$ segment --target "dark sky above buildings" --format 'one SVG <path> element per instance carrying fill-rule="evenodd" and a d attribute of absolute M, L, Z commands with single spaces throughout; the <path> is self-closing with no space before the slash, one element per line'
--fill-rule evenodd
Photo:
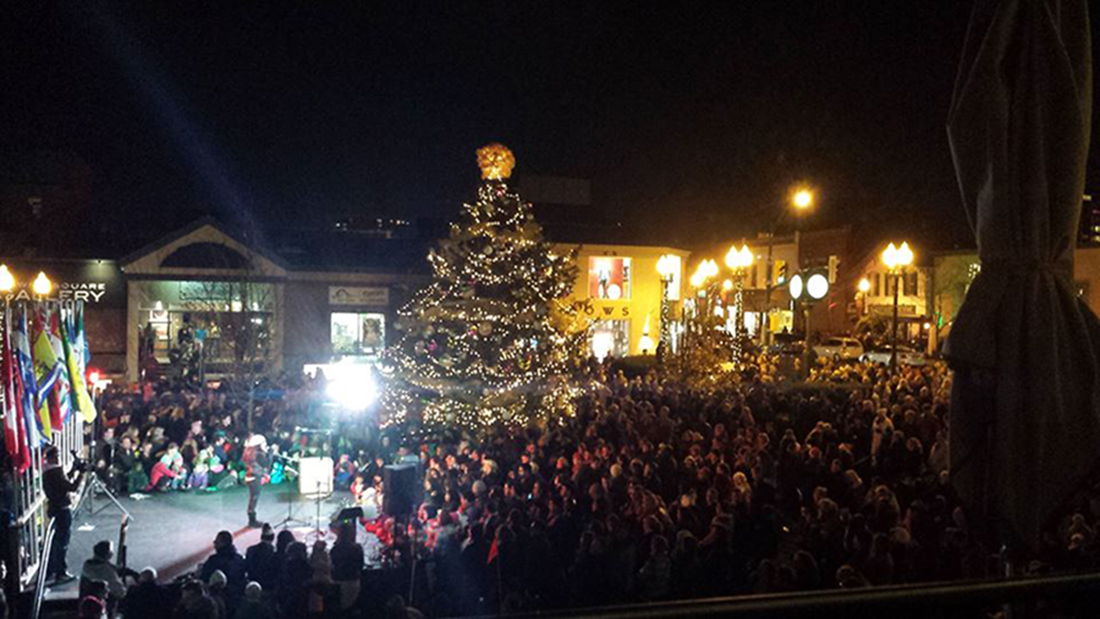
<path fill-rule="evenodd" d="M 915 2 L 868 0 L 700 3 L 410 2 L 287 3 L 277 2 L 92 2 L 18 3 L 2 30 L 0 86 L 0 150 L 72 148 L 94 169 L 99 207 L 110 216 L 147 222 L 197 210 L 248 223 L 316 226 L 339 216 L 450 216 L 477 186 L 474 149 L 489 141 L 504 141 L 518 156 L 517 173 L 590 178 L 593 190 L 592 220 L 618 220 L 682 244 L 755 232 L 777 215 L 790 185 L 801 180 L 816 186 L 821 201 L 807 226 L 850 223 L 869 234 L 906 236 L 943 245 L 971 238 L 958 196 L 944 125 L 972 1 L 939 0 Z M 1100 184 L 1100 159 L 1093 148 L 1090 186 Z"/>

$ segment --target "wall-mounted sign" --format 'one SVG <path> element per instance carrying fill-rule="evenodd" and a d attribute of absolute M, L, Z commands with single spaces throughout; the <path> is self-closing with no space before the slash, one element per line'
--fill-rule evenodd
<path fill-rule="evenodd" d="M 50 279 L 53 285 L 48 300 L 74 300 L 86 302 L 92 307 L 125 309 L 127 305 L 126 286 L 116 262 L 108 260 L 52 260 L 46 259 L 26 261 L 20 258 L 2 258 L 0 262 L 7 263 L 16 279 L 16 288 L 6 296 L 12 301 L 34 300 L 36 296 L 30 286 L 37 273 L 42 272 Z"/>
<path fill-rule="evenodd" d="M 379 307 L 389 306 L 389 289 L 384 287 L 329 286 L 329 305 L 356 305 Z"/>
<path fill-rule="evenodd" d="M 74 300 L 92 303 L 99 303 L 107 293 L 107 284 L 103 282 L 62 282 L 59 284 L 55 283 L 51 293 L 45 298 L 53 300 Z M 7 295 L 9 301 L 27 301 L 37 299 L 37 295 L 32 292 L 29 284 L 18 286 L 18 290 Z"/>
<path fill-rule="evenodd" d="M 598 305 L 594 305 L 591 300 L 579 300 L 572 303 L 574 310 L 585 316 L 603 318 L 626 318 L 630 316 L 630 307 L 627 305 L 618 306 Z"/>
<path fill-rule="evenodd" d="M 868 312 L 878 315 L 892 315 L 893 309 L 893 305 L 881 304 L 868 305 Z M 899 304 L 898 309 L 898 314 L 901 316 L 913 316 L 917 315 L 916 306 L 909 304 Z"/>

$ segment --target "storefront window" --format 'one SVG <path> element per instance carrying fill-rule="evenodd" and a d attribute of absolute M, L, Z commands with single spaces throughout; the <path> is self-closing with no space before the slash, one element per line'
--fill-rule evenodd
<path fill-rule="evenodd" d="M 331 339 L 332 349 L 335 354 L 352 355 L 371 355 L 380 353 L 384 345 L 384 337 L 385 315 L 380 313 L 346 312 L 332 312 L 331 317 Z"/>
<path fill-rule="evenodd" d="M 611 300 L 630 299 L 631 258 L 591 257 L 589 268 L 589 293 L 592 298 Z"/>
<path fill-rule="evenodd" d="M 271 284 L 241 281 L 152 281 L 132 283 L 139 295 L 141 355 L 150 355 L 159 363 L 175 363 L 194 364 L 200 361 L 210 371 L 214 364 L 251 363 L 265 359 L 269 351 L 274 312 L 274 288 Z"/>
<path fill-rule="evenodd" d="M 629 354 L 630 334 L 630 319 L 617 319 L 615 320 L 597 320 L 592 323 L 589 332 L 589 339 L 590 353 L 601 361 L 609 355 L 616 357 L 622 357 Z"/>

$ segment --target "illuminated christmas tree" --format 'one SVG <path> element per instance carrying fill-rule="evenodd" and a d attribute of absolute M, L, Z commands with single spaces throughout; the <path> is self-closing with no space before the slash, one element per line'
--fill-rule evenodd
<path fill-rule="evenodd" d="M 557 254 L 545 240 L 528 204 L 508 188 L 505 182 L 515 164 L 511 151 L 495 143 L 477 151 L 483 179 L 476 202 L 464 205 L 459 223 L 452 224 L 449 237 L 428 255 L 434 280 L 402 309 L 398 326 L 403 336 L 387 355 L 394 372 L 387 389 L 385 407 L 389 423 L 399 422 L 418 411 L 425 423 L 477 427 L 499 422 L 522 423 L 533 417 L 570 412 L 571 391 L 565 376 L 572 356 L 579 348 L 567 327 L 572 311 L 563 299 L 572 291 L 577 272 L 572 255 Z"/>

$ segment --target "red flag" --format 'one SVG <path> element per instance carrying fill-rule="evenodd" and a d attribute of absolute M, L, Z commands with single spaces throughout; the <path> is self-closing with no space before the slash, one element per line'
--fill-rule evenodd
<path fill-rule="evenodd" d="M 12 352 L 10 335 L 11 327 L 11 312 L 5 308 L 3 331 L 0 335 L 2 350 L 0 365 L 2 372 L 4 404 L 3 408 L 5 445 L 12 461 L 13 467 L 21 473 L 29 468 L 31 457 L 23 425 L 22 399 L 19 388 L 20 378 L 15 368 L 15 359 Z"/>

